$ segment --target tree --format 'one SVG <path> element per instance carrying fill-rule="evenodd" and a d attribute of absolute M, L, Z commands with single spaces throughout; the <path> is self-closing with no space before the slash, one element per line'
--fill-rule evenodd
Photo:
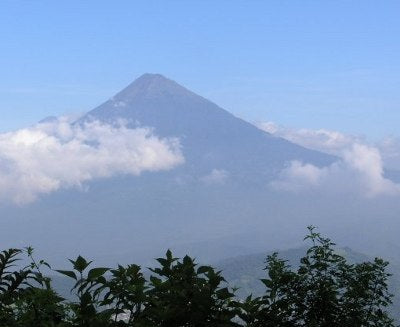
<path fill-rule="evenodd" d="M 292 269 L 285 260 L 280 259 L 276 253 L 268 257 L 266 263 L 267 278 L 262 280 L 266 288 L 266 292 L 263 297 L 246 301 L 242 314 L 244 320 L 250 320 L 249 326 L 278 326 L 344 327 L 394 326 L 393 320 L 388 317 L 387 308 L 391 303 L 392 296 L 388 291 L 387 279 L 390 275 L 386 272 L 387 262 L 377 258 L 372 262 L 354 264 L 348 263 L 346 259 L 335 251 L 333 242 L 316 232 L 314 227 L 309 227 L 309 233 L 304 239 L 311 241 L 311 245 L 302 259 L 297 270 Z"/>
<path fill-rule="evenodd" d="M 211 266 L 198 266 L 192 258 L 185 256 L 181 261 L 173 257 L 171 251 L 168 250 L 165 258 L 156 259 L 161 267 L 150 270 L 155 274 L 150 277 L 149 303 L 145 310 L 146 317 L 152 326 L 186 326 L 190 327 L 237 326 L 237 324 L 232 321 L 236 314 L 234 307 L 230 305 L 233 303 L 234 295 L 227 287 L 220 287 L 225 281 L 220 272 L 216 271 Z"/>

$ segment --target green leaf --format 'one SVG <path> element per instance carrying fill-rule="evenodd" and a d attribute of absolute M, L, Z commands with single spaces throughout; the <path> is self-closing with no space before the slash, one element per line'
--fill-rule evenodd
<path fill-rule="evenodd" d="M 76 280 L 77 280 L 77 278 L 76 274 L 72 271 L 60 270 L 54 270 L 57 271 L 59 273 L 60 273 Z"/>
<path fill-rule="evenodd" d="M 88 262 L 86 259 L 79 255 L 77 259 L 75 261 L 71 260 L 69 260 L 73 265 L 74 269 L 81 273 L 90 265 L 92 261 Z"/>
<path fill-rule="evenodd" d="M 109 268 L 101 267 L 99 268 L 94 268 L 89 271 L 88 275 L 88 279 L 92 279 L 90 280 L 96 279 L 101 276 L 106 272 L 110 269 Z"/>
<path fill-rule="evenodd" d="M 199 274 L 203 274 L 209 272 L 212 268 L 209 266 L 201 266 L 197 269 L 197 273 Z"/>

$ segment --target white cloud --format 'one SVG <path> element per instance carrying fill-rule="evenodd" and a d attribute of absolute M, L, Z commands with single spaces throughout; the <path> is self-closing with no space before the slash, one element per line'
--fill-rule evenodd
<path fill-rule="evenodd" d="M 258 123 L 257 127 L 274 135 L 288 140 L 292 142 L 314 150 L 320 151 L 334 155 L 341 156 L 344 149 L 350 148 L 356 143 L 365 143 L 365 139 L 355 136 L 342 134 L 340 132 L 323 129 L 314 130 L 302 128 L 300 129 L 289 128 L 278 125 L 272 122 L 265 122 L 263 123 Z"/>
<path fill-rule="evenodd" d="M 327 168 L 319 168 L 313 165 L 309 164 L 304 164 L 299 161 L 292 161 L 289 166 L 282 170 L 279 178 L 271 183 L 274 188 L 287 191 L 302 191 L 306 188 L 312 188 L 319 187 L 321 183 L 323 177 L 325 177 L 327 173 Z"/>
<path fill-rule="evenodd" d="M 354 144 L 363 144 L 374 147 L 378 149 L 382 158 L 384 167 L 388 169 L 400 170 L 400 138 L 392 137 L 388 137 L 374 144 L 370 144 L 362 137 L 340 133 L 340 132 L 323 129 L 314 130 L 301 128 L 302 129 L 289 128 L 278 125 L 272 122 L 256 123 L 257 127 L 272 134 L 308 148 L 342 157 L 344 150 L 348 150 L 352 148 Z"/>
<path fill-rule="evenodd" d="M 288 191 L 300 192 L 308 190 L 317 190 L 326 192 L 355 193 L 369 198 L 384 195 L 400 195 L 400 185 L 395 183 L 390 180 L 383 177 L 383 171 L 382 160 L 378 151 L 374 148 L 359 144 L 355 144 L 352 149 L 344 153 L 342 160 L 327 167 L 320 168 L 310 164 L 305 164 L 298 161 L 291 162 L 289 166 L 282 171 L 278 179 L 272 182 L 271 186 L 277 189 Z"/>
<path fill-rule="evenodd" d="M 294 160 L 281 173 L 278 179 L 271 183 L 274 188 L 289 191 L 303 191 L 309 189 L 324 190 L 328 192 L 353 192 L 368 197 L 383 195 L 400 195 L 400 185 L 384 177 L 384 166 L 388 166 L 386 162 L 390 156 L 393 162 L 399 159 L 400 142 L 394 139 L 377 146 L 370 145 L 362 138 L 327 130 L 295 129 L 285 128 L 270 122 L 256 125 L 260 128 L 272 134 L 283 138 L 308 148 L 332 154 L 338 156 L 340 160 L 328 167 L 321 168 Z M 385 151 L 383 145 L 386 145 Z"/>
<path fill-rule="evenodd" d="M 151 129 L 147 128 L 128 129 L 122 121 L 115 125 L 108 125 L 97 122 L 88 123 L 83 126 L 72 125 L 65 119 L 41 123 L 29 128 L 19 130 L 12 132 L 0 134 L 0 200 L 24 204 L 34 201 L 39 195 L 49 193 L 62 188 L 79 187 L 85 182 L 98 178 L 105 178 L 120 174 L 138 175 L 144 171 L 155 171 L 171 169 L 184 162 L 179 143 L 177 139 L 162 139 L 153 135 Z"/>
<path fill-rule="evenodd" d="M 378 148 L 379 148 L 386 167 L 390 169 L 393 169 L 400 170 L 400 138 L 390 137 L 388 137 L 378 143 Z"/>
<path fill-rule="evenodd" d="M 228 178 L 229 174 L 226 170 L 220 169 L 213 169 L 210 173 L 200 178 L 201 181 L 206 184 L 223 184 L 226 180 Z"/>

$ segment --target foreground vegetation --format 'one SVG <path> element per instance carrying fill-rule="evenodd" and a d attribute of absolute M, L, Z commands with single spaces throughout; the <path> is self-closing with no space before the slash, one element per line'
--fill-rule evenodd
<path fill-rule="evenodd" d="M 254 298 L 250 295 L 242 302 L 235 297 L 235 290 L 229 288 L 220 272 L 209 266 L 198 266 L 190 256 L 179 259 L 173 257 L 171 252 L 167 250 L 166 257 L 157 259 L 158 267 L 152 269 L 148 279 L 138 265 L 119 266 L 114 269 L 102 267 L 92 267 L 92 263 L 80 256 L 75 260 L 71 260 L 72 270 L 56 270 L 61 274 L 73 280 L 74 285 L 71 291 L 76 301 L 68 301 L 60 297 L 52 287 L 51 279 L 41 272 L 50 268 L 46 261 L 35 261 L 32 248 L 7 250 L 0 253 L 0 326 L 100 326 L 194 326 L 247 326 L 251 327 L 264 326 L 290 327 L 305 326 L 348 327 L 367 326 L 395 326 L 387 311 L 392 297 L 388 290 L 387 282 L 389 275 L 386 271 L 388 263 L 378 258 L 373 261 L 356 264 L 348 263 L 345 258 L 335 252 L 334 244 L 310 227 L 306 239 L 310 245 L 298 268 L 293 269 L 275 253 L 266 258 L 265 277 L 262 281 L 265 286 L 264 296 Z M 30 260 L 30 265 L 19 269 L 18 261 L 24 253 Z"/>

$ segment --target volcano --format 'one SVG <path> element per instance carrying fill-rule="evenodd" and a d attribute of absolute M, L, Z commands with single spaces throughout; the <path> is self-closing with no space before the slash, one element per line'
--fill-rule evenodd
<path fill-rule="evenodd" d="M 87 181 L 82 189 L 68 188 L 42 196 L 40 200 L 22 207 L 9 206 L 0 208 L 5 228 L 0 230 L 1 239 L 12 248 L 33 244 L 42 255 L 52 262 L 80 253 L 103 264 L 131 262 L 143 263 L 170 248 L 178 254 L 189 253 L 207 261 L 264 250 L 299 245 L 292 240 L 301 240 L 306 225 L 314 224 L 334 229 L 353 224 L 348 217 L 357 217 L 361 212 L 372 217 L 382 211 L 371 202 L 355 202 L 352 198 L 339 196 L 334 198 L 322 193 L 286 193 L 271 189 L 270 184 L 293 159 L 320 167 L 328 166 L 338 159 L 334 156 L 307 149 L 261 130 L 160 74 L 145 74 L 114 96 L 73 123 L 83 127 L 92 121 L 115 125 L 122 124 L 129 129 L 147 127 L 156 137 L 177 139 L 184 159 L 181 164 L 164 171 L 146 171 L 138 175 L 119 175 Z M 352 242 L 358 239 L 352 235 Z"/>
<path fill-rule="evenodd" d="M 108 123 L 112 123 L 120 119 L 128 121 L 130 127 L 147 126 L 154 129 L 155 134 L 164 137 L 176 137 L 180 140 L 186 161 L 185 171 L 189 174 L 200 175 L 216 170 L 223 170 L 233 178 L 255 182 L 265 181 L 272 178 L 290 161 L 297 160 L 319 166 L 325 166 L 330 164 L 336 159 L 331 156 L 304 148 L 272 135 L 237 117 L 208 100 L 192 92 L 175 82 L 159 74 L 144 74 L 112 98 L 93 110 L 87 113 L 79 122 L 98 120 Z"/>

